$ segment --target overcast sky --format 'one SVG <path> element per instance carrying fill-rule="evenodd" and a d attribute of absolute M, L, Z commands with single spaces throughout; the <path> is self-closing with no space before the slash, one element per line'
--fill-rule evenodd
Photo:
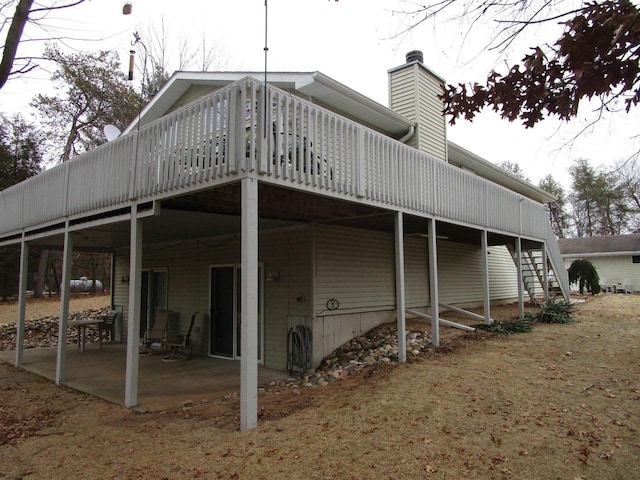
<path fill-rule="evenodd" d="M 268 69 L 274 71 L 319 71 L 388 106 L 388 69 L 403 64 L 408 51 L 418 49 L 424 51 L 424 64 L 450 83 L 482 81 L 491 68 L 502 68 L 505 58 L 484 48 L 493 34 L 494 24 L 483 25 L 469 37 L 467 27 L 455 20 L 437 23 L 427 22 L 412 32 L 392 38 L 403 30 L 405 16 L 393 11 L 410 9 L 411 3 L 394 0 L 268 0 Z M 209 42 L 219 44 L 221 70 L 261 71 L 264 67 L 265 25 L 265 0 L 134 0 L 132 15 L 122 16 L 122 0 L 89 0 L 86 4 L 57 12 L 45 21 L 47 25 L 64 27 L 59 32 L 52 30 L 49 34 L 89 39 L 81 42 L 66 39 L 64 48 L 84 50 L 114 49 L 119 52 L 125 69 L 134 30 L 146 35 L 164 22 L 173 46 L 186 37 L 196 46 L 205 35 Z M 496 164 L 507 160 L 518 163 L 534 183 L 549 172 L 568 186 L 567 170 L 573 159 L 584 157 L 591 159 L 594 165 L 610 165 L 616 160 L 628 157 L 640 147 L 633 137 L 637 133 L 638 115 L 614 115 L 599 122 L 575 141 L 570 140 L 588 124 L 583 120 L 564 125 L 553 118 L 530 130 L 500 119 L 490 111 L 475 118 L 474 123 L 462 122 L 448 129 L 449 139 Z M 10 81 L 0 93 L 0 110 L 6 113 L 18 111 L 28 114 L 28 103 L 35 94 L 50 87 L 46 81 L 51 72 L 41 71 L 34 75 Z M 528 47 L 544 41 L 553 41 L 555 32 L 544 29 L 530 33 L 511 47 L 511 60 L 521 59 Z M 41 53 L 44 44 L 30 41 L 22 46 L 19 55 Z M 27 38 L 40 38 L 44 34 L 31 28 L 26 31 Z M 581 119 L 594 117 L 588 107 L 581 114 Z"/>

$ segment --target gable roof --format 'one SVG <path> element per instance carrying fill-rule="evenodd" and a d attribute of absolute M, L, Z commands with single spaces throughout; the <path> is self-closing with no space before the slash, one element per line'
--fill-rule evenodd
<path fill-rule="evenodd" d="M 303 96 L 307 96 L 337 112 L 353 117 L 381 132 L 394 138 L 401 138 L 414 126 L 413 122 L 364 95 L 317 71 L 315 72 L 269 72 L 267 78 L 269 84 L 284 90 L 295 90 Z M 175 72 L 164 86 L 142 110 L 140 114 L 140 125 L 142 126 L 164 116 L 191 86 L 206 86 L 214 88 L 220 88 L 248 77 L 264 82 L 264 72 Z M 136 127 L 138 119 L 136 118 L 122 133 L 128 133 Z"/>
<path fill-rule="evenodd" d="M 568 256 L 590 255 L 635 254 L 640 254 L 640 234 L 630 234 L 628 235 L 616 235 L 593 237 L 571 238 L 564 238 L 558 239 L 558 245 L 562 254 Z"/>
<path fill-rule="evenodd" d="M 356 91 L 320 72 L 268 72 L 267 79 L 269 84 L 281 89 L 290 91 L 294 90 L 302 97 L 310 97 L 317 103 L 368 126 L 390 137 L 398 139 L 413 134 L 415 123 L 385 106 Z M 265 72 L 175 72 L 164 86 L 140 112 L 140 125 L 143 126 L 166 115 L 191 87 L 206 87 L 218 89 L 248 77 L 263 82 Z M 532 184 L 516 177 L 494 164 L 447 140 L 449 163 L 464 169 L 540 203 L 546 203 L 556 200 L 555 196 Z M 124 130 L 123 134 L 129 133 L 137 127 L 138 117 Z"/>

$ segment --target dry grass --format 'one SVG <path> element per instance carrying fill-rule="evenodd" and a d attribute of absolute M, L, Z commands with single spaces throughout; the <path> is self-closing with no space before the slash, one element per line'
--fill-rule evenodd
<path fill-rule="evenodd" d="M 233 431 L 238 410 L 236 401 L 143 415 L 53 385 L 29 374 L 0 365 L 1 414 L 0 435 L 6 430 L 19 437 L 17 443 L 0 446 L 0 478 L 172 478 L 447 479 L 640 479 L 640 322 L 639 318 L 640 296 L 605 295 L 578 306 L 578 322 L 567 325 L 537 325 L 532 333 L 498 338 L 492 335 L 451 337 L 447 346 L 414 363 L 384 369 L 315 389 L 269 391 L 259 397 L 262 418 L 258 429 L 246 432 Z"/>
<path fill-rule="evenodd" d="M 26 313 L 26 319 L 37 319 L 46 317 L 59 315 L 60 309 L 60 296 L 55 296 L 49 298 L 45 296 L 44 298 L 29 298 L 27 302 Z M 70 313 L 74 312 L 103 307 L 109 305 L 110 299 L 109 294 L 98 294 L 94 295 L 86 294 L 73 294 L 70 299 Z M 0 302 L 0 323 L 11 323 L 17 321 L 18 311 L 18 303 L 16 299 L 11 301 Z"/>

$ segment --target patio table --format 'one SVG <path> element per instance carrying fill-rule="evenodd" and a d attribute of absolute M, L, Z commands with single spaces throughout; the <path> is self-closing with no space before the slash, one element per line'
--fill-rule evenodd
<path fill-rule="evenodd" d="M 68 324 L 69 327 L 77 327 L 78 331 L 78 347 L 82 353 L 85 349 L 86 333 L 86 327 L 90 325 L 96 325 L 100 326 L 104 321 L 103 319 L 88 319 L 84 320 L 79 320 L 69 321 Z M 102 333 L 99 327 L 99 341 L 100 349 L 102 346 Z"/>

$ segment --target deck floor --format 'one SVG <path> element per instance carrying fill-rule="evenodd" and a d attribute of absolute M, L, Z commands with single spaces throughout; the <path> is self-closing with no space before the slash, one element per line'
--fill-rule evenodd
<path fill-rule="evenodd" d="M 163 361 L 161 355 L 139 355 L 138 404 L 136 408 L 145 411 L 160 411 L 180 406 L 185 401 L 200 401 L 218 398 L 228 393 L 239 392 L 240 386 L 240 362 L 231 360 L 207 357 L 196 357 L 183 361 L 169 362 Z M 67 354 L 67 377 L 63 384 L 69 387 L 118 404 L 124 405 L 126 354 L 126 344 L 104 344 L 102 348 L 95 344 L 88 344 L 84 353 L 80 352 L 75 345 L 68 345 Z M 22 368 L 55 381 L 56 360 L 57 348 L 43 348 L 25 349 Z M 265 385 L 275 380 L 287 378 L 287 371 L 259 367 L 259 385 Z M 15 351 L 1 351 L 0 361 L 14 364 Z"/>

